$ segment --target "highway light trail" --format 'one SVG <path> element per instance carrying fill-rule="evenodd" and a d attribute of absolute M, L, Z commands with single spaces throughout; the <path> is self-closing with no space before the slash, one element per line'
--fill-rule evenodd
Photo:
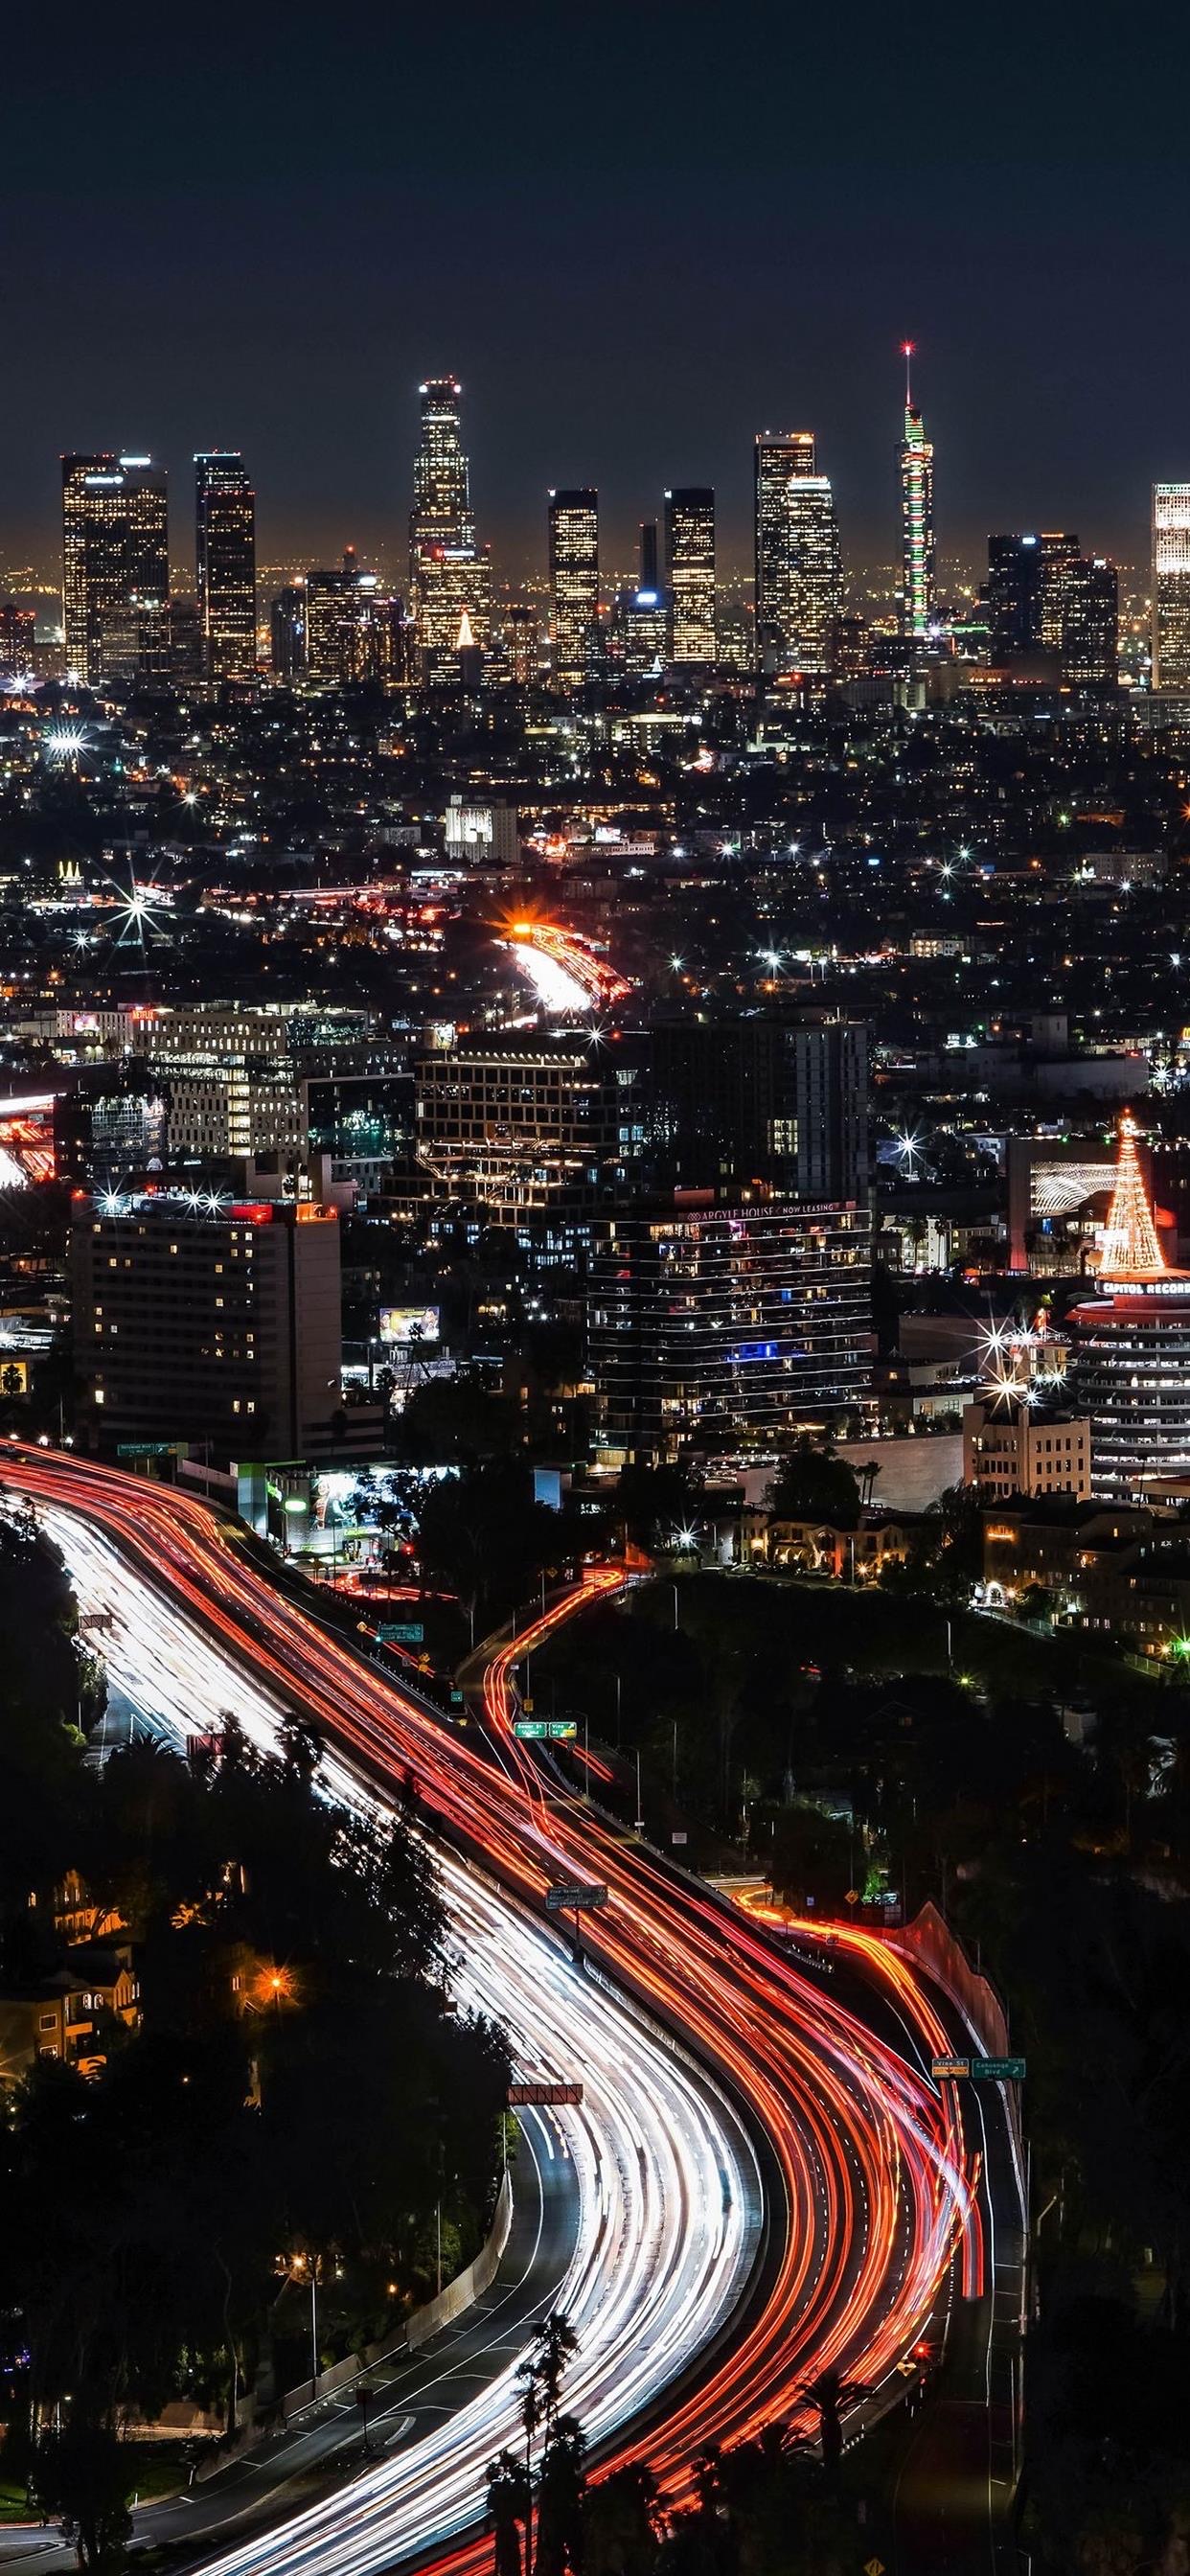
<path fill-rule="evenodd" d="M 510 1891 L 540 1912 L 546 1887 L 564 1877 L 606 1881 L 611 1903 L 589 1921 L 588 1948 L 668 2031 L 678 2032 L 744 2106 L 765 2148 L 774 2244 L 759 2291 L 734 2314 L 729 2334 L 708 2341 L 725 2311 L 706 2284 L 687 2308 L 683 2360 L 694 2366 L 644 2427 L 619 2414 L 602 2459 L 648 2458 L 672 2503 L 691 2494 L 691 2461 L 707 2443 L 740 2440 L 771 2420 L 810 2424 L 806 2389 L 827 2367 L 879 2393 L 944 2304 L 960 2247 L 968 2287 L 981 2279 L 980 2178 L 968 2159 L 952 2087 L 935 2088 L 927 2075 L 939 2013 L 914 1969 L 878 1949 L 861 1964 L 878 1989 L 871 2017 L 775 1953 L 762 1934 L 567 1793 L 555 1795 L 508 1730 L 508 1666 L 574 1606 L 563 1602 L 488 1667 L 487 1721 L 504 1763 L 446 1732 L 404 1689 L 381 1679 L 259 1574 L 240 1540 L 193 1498 L 39 1450 L 0 1453 L 0 1474 L 14 1491 L 79 1511 L 153 1587 L 168 1594 L 276 1702 L 304 1709 L 344 1760 L 380 1785 L 413 1770 L 426 1812 Z M 391 2562 L 400 2550 L 377 2526 L 347 2532 L 341 2511 L 302 2557 L 310 2516 L 267 2546 L 271 2568 L 314 2567 L 343 2576 Z M 633 2365 L 641 2319 L 631 2298 L 617 2310 L 616 2341 L 601 2347 L 604 2386 L 574 2387 L 575 2408 L 597 2434 L 608 2421 L 594 2412 Z M 462 2576 L 486 2556 L 487 2545 L 468 2538 L 434 2561 Z M 452 2526 L 423 2491 L 422 2548 Z M 902 2046 L 881 2035 L 895 2012 L 905 2033 Z"/>

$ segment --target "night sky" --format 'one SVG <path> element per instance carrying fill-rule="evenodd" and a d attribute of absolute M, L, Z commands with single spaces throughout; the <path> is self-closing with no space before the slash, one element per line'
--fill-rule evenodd
<path fill-rule="evenodd" d="M 974 556 L 990 526 L 1064 525 L 1131 562 L 1144 558 L 1150 478 L 1189 475 L 1187 17 L 1181 7 L 989 9 L 950 5 L 678 7 L 666 0 L 603 8 L 305 5 L 79 7 L 6 13 L 0 84 L 4 393 L 0 405 L 0 561 L 57 563 L 57 453 L 67 447 L 151 448 L 174 475 L 174 555 L 189 547 L 190 455 L 203 444 L 243 447 L 258 485 L 261 560 L 323 555 L 350 539 L 401 567 L 420 376 L 451 369 L 462 378 L 479 529 L 514 574 L 542 561 L 544 494 L 550 482 L 600 485 L 613 555 L 672 480 L 716 484 L 727 558 L 746 560 L 751 438 L 758 426 L 815 428 L 852 565 L 891 551 L 901 336 L 919 340 L 918 390 L 936 446 L 939 548 Z"/>

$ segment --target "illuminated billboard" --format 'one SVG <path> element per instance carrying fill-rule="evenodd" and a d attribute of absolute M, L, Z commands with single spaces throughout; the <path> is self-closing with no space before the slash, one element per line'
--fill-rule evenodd
<path fill-rule="evenodd" d="M 440 1330 L 439 1309 L 435 1306 L 387 1307 L 380 1311 L 380 1338 L 383 1343 L 406 1348 L 415 1343 L 438 1343 Z"/>

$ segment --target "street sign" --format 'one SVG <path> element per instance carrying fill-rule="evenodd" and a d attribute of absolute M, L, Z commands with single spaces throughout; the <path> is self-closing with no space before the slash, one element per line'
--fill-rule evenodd
<path fill-rule="evenodd" d="M 860 1901 L 860 1895 L 858 1890 L 852 1889 L 847 1891 L 845 1900 L 848 1905 L 852 1907 L 856 1906 Z"/>
<path fill-rule="evenodd" d="M 670 1837 L 672 1846 L 685 1846 L 688 1841 L 688 1834 L 686 1830 L 673 1830 Z"/>
<path fill-rule="evenodd" d="M 583 2099 L 583 2085 L 578 2082 L 524 2082 L 511 2082 L 508 2089 L 508 2107 L 580 2104 Z"/>
<path fill-rule="evenodd" d="M 1026 2074 L 1026 2060 L 1022 2057 L 1001 2057 L 995 2058 L 973 2057 L 970 2062 L 970 2073 L 973 2080 L 1004 2081 L 1024 2081 Z"/>
<path fill-rule="evenodd" d="M 931 2063 L 931 2074 L 935 2080 L 968 2078 L 972 2071 L 972 2061 L 965 2057 L 935 2057 Z"/>
<path fill-rule="evenodd" d="M 516 1720 L 513 1725 L 514 1737 L 523 1740 L 573 1741 L 578 1731 L 574 1721 L 557 1720 Z"/>
<path fill-rule="evenodd" d="M 450 1705 L 463 1705 L 465 1697 L 463 1690 L 453 1686 L 450 1692 Z"/>
<path fill-rule="evenodd" d="M 405 1623 L 382 1623 L 378 1625 L 377 1636 L 382 1643 L 397 1643 L 405 1645 L 419 1645 L 424 1643 L 424 1624 L 419 1622 Z"/>
<path fill-rule="evenodd" d="M 521 1701 L 521 1705 L 524 1712 L 531 1713 L 534 1706 L 534 1702 L 532 1696 L 524 1696 Z"/>
<path fill-rule="evenodd" d="M 880 2561 L 878 2557 L 874 2557 L 865 2563 L 864 2570 L 864 2576 L 886 2576 L 885 2562 Z"/>
<path fill-rule="evenodd" d="M 607 1884 L 584 1884 L 555 1885 L 546 1889 L 546 1906 L 549 1911 L 591 1910 L 606 1905 L 610 1896 Z"/>

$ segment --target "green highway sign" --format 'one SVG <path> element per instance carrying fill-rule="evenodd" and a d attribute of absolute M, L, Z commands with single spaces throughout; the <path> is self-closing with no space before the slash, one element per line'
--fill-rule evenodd
<path fill-rule="evenodd" d="M 608 1903 L 609 1891 L 607 1884 L 570 1884 L 550 1886 L 546 1891 L 546 1906 L 549 1911 L 589 1909 L 601 1907 Z"/>
<path fill-rule="evenodd" d="M 578 1729 L 573 1721 L 553 1720 L 520 1719 L 513 1722 L 513 1732 L 515 1737 L 521 1740 L 573 1741 Z"/>
<path fill-rule="evenodd" d="M 423 1644 L 424 1640 L 424 1623 L 380 1623 L 377 1630 L 378 1639 L 384 1643 L 399 1643 L 405 1645 Z"/>
<path fill-rule="evenodd" d="M 975 2080 L 991 2080 L 1024 2081 L 1026 2074 L 1026 2060 L 1022 2057 L 1003 2057 L 995 2058 L 973 2057 L 970 2062 L 971 2077 Z"/>

